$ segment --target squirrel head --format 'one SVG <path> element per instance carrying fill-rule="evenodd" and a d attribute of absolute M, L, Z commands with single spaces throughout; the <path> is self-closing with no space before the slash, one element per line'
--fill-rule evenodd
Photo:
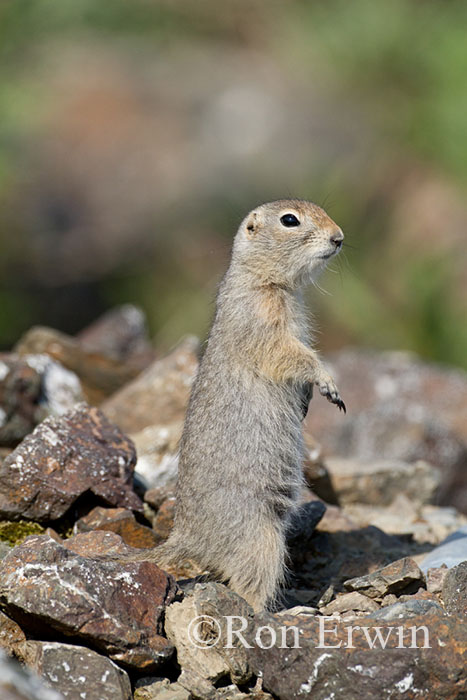
<path fill-rule="evenodd" d="M 249 269 L 261 284 L 274 284 L 294 289 L 310 282 L 323 270 L 327 262 L 341 250 L 344 236 L 341 230 L 322 208 L 310 202 L 302 200 L 280 200 L 261 205 L 249 213 L 240 226 L 234 243 L 233 259 Z"/>

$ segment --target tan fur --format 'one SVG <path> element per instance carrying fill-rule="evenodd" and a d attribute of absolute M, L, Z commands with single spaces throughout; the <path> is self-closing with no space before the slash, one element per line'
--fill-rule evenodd
<path fill-rule="evenodd" d="M 297 200 L 282 200 L 260 206 L 248 215 L 240 226 L 234 242 L 231 263 L 219 289 L 215 318 L 189 403 L 181 444 L 175 527 L 168 541 L 153 552 L 152 557 L 162 565 L 173 565 L 190 559 L 225 581 L 257 610 L 273 603 L 284 580 L 287 526 L 296 506 L 302 483 L 303 442 L 301 423 L 314 383 L 331 402 L 345 409 L 334 382 L 310 345 L 308 323 L 299 290 L 323 269 L 328 258 L 338 252 L 343 236 L 339 228 L 321 208 L 311 203 Z M 284 226 L 280 217 L 293 214 L 299 222 L 299 226 Z"/>

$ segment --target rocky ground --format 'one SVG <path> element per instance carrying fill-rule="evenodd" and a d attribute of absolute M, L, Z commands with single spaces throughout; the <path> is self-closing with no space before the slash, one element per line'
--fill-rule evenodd
<path fill-rule="evenodd" d="M 197 339 L 185 338 L 167 357 L 157 358 L 148 340 L 141 311 L 122 306 L 73 339 L 48 328 L 32 328 L 11 352 L 0 355 L 0 556 L 0 698 L 7 700 L 130 700 L 258 700 L 312 697 L 323 700 L 390 698 L 466 698 L 467 689 L 467 377 L 460 371 L 429 366 L 406 354 L 347 350 L 329 358 L 349 410 L 345 418 L 318 396 L 313 400 L 306 427 L 308 449 L 302 505 L 288 538 L 291 555 L 289 585 L 279 609 L 255 616 L 247 603 L 221 584 L 211 581 L 190 562 L 180 571 L 165 572 L 149 561 L 130 561 L 136 552 L 164 541 L 171 529 L 175 504 L 176 450 L 199 349 Z"/>

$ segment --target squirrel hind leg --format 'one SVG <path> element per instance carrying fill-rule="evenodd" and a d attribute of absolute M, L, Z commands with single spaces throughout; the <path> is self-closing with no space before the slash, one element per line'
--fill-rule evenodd
<path fill-rule="evenodd" d="M 270 518 L 252 530 L 251 537 L 246 537 L 242 534 L 242 542 L 236 546 L 225 575 L 229 582 L 229 587 L 247 601 L 252 607 L 255 612 L 272 607 L 278 602 L 281 587 L 284 583 L 286 570 L 286 548 L 284 530 L 282 524 Z"/>

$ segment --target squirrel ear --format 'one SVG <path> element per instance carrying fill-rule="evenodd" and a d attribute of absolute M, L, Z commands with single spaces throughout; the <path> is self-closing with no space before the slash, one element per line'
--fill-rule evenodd
<path fill-rule="evenodd" d="M 251 212 L 246 222 L 246 230 L 247 236 L 252 237 L 257 233 L 258 227 L 258 218 L 256 212 Z"/>

